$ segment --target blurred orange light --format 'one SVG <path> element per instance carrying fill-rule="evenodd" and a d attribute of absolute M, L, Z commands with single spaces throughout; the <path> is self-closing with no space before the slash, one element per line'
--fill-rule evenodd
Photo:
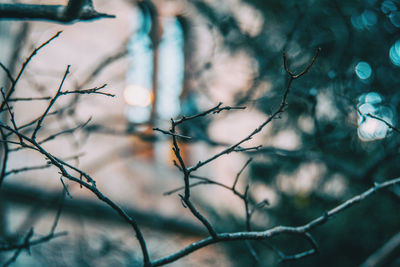
<path fill-rule="evenodd" d="M 130 85 L 125 88 L 123 95 L 126 103 L 133 106 L 145 107 L 150 105 L 152 101 L 153 97 L 152 92 L 149 90 L 141 86 L 137 85 Z"/>

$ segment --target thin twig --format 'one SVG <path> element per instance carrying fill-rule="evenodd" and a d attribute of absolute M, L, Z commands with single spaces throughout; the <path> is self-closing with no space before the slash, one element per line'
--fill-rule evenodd
<path fill-rule="evenodd" d="M 400 133 L 400 130 L 385 120 L 370 113 L 366 114 L 366 116 L 367 116 L 382 122 L 391 129 L 398 133 Z"/>
<path fill-rule="evenodd" d="M 17 102 L 26 101 L 43 100 L 49 100 L 52 98 L 50 97 L 24 97 L 26 98 L 21 97 L 19 98 L 12 98 L 8 99 L 8 102 Z"/>
<path fill-rule="evenodd" d="M 107 84 L 103 84 L 102 86 L 96 87 L 89 89 L 76 90 L 68 91 L 63 91 L 58 94 L 60 95 L 77 94 L 98 94 L 113 97 L 115 97 L 115 95 L 113 94 L 103 92 L 99 92 L 99 91 L 107 86 Z"/>
<path fill-rule="evenodd" d="M 36 127 L 33 132 L 32 137 L 33 140 L 37 139 L 36 138 L 37 133 L 41 127 L 41 125 L 44 119 L 47 115 L 49 111 L 56 101 L 59 96 L 65 80 L 67 76 L 69 73 L 70 65 L 68 65 L 58 89 L 56 94 L 50 101 L 48 106 L 41 116 L 37 123 Z"/>
<path fill-rule="evenodd" d="M 158 131 L 164 134 L 173 136 L 178 137 L 184 139 L 191 139 L 191 137 L 175 133 L 173 133 L 170 131 L 166 131 L 162 129 L 158 128 L 153 128 L 154 131 Z"/>
<path fill-rule="evenodd" d="M 236 187 L 238 181 L 241 174 L 244 170 L 251 162 L 253 159 L 254 158 L 249 158 L 241 169 L 237 174 L 234 182 L 232 188 L 233 191 L 235 191 L 235 187 Z"/>
<path fill-rule="evenodd" d="M 81 129 L 88 125 L 92 118 L 90 117 L 87 121 L 73 128 L 67 129 L 63 131 L 53 134 L 38 142 L 40 144 L 42 144 L 48 141 L 52 140 L 61 135 L 74 133 L 76 130 Z"/>
<path fill-rule="evenodd" d="M 205 116 L 209 114 L 216 114 L 222 112 L 220 111 L 238 110 L 242 110 L 246 108 L 246 107 L 241 106 L 239 107 L 233 107 L 227 106 L 221 107 L 222 103 L 221 101 L 219 104 L 214 107 L 199 114 L 191 116 L 185 117 L 187 116 L 184 116 L 177 120 L 174 120 L 174 124 L 177 125 L 178 125 L 186 121 L 192 120 L 197 118 Z"/>
<path fill-rule="evenodd" d="M 47 45 L 61 34 L 62 31 L 59 31 L 53 36 L 41 45 L 35 49 L 33 51 L 28 57 L 22 65 L 21 69 L 12 83 L 11 87 L 10 88 L 6 93 L 6 95 L 5 100 L 1 103 L 0 108 L 1 111 L 4 107 L 6 103 L 13 93 L 15 89 L 16 85 L 23 73 L 26 67 L 31 60 L 36 54 L 38 51 Z"/>
<path fill-rule="evenodd" d="M 47 165 L 32 166 L 15 169 L 13 169 L 11 170 L 6 172 L 5 175 L 6 176 L 13 174 L 16 174 L 22 172 L 30 171 L 34 170 L 45 169 L 51 167 L 51 165 L 49 164 L 45 164 Z"/>
<path fill-rule="evenodd" d="M 11 74 L 10 70 L 3 64 L 0 62 L 0 67 L 5 71 L 7 76 L 11 82 L 12 83 L 16 82 L 15 81 Z"/>

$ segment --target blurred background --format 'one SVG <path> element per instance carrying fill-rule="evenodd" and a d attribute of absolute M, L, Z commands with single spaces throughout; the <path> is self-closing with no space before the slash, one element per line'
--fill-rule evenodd
<path fill-rule="evenodd" d="M 96 180 L 99 189 L 138 219 L 153 259 L 167 255 L 205 236 L 205 230 L 182 205 L 178 194 L 163 194 L 183 185 L 182 175 L 174 165 L 170 138 L 152 130 L 153 126 L 168 130 L 171 118 L 199 113 L 220 103 L 248 108 L 213 115 L 185 123 L 180 132 L 193 138 L 180 144 L 187 166 L 209 157 L 245 137 L 279 107 L 287 80 L 281 53 L 286 51 L 290 69 L 298 73 L 307 65 L 318 47 L 322 49 L 317 61 L 306 75 L 294 82 L 285 112 L 242 147 L 263 146 L 256 150 L 228 154 L 198 170 L 194 173 L 230 186 L 249 157 L 254 159 L 242 174 L 237 187 L 242 193 L 249 184 L 249 197 L 255 203 L 267 199 L 269 204 L 255 213 L 252 219 L 253 229 L 264 230 L 277 225 L 302 225 L 373 185 L 399 176 L 399 136 L 390 126 L 397 127 L 400 95 L 400 2 L 392 0 L 307 1 L 249 0 L 149 0 L 139 1 L 117 0 L 94 0 L 97 11 L 115 14 L 116 18 L 64 25 L 43 21 L 0 21 L 0 61 L 15 75 L 30 52 L 62 29 L 62 34 L 33 58 L 18 84 L 14 98 L 54 96 L 67 66 L 72 65 L 64 86 L 67 90 L 86 89 L 107 84 L 105 91 L 117 95 L 113 98 L 99 95 L 64 96 L 53 107 L 63 111 L 46 119 L 40 134 L 43 138 L 55 132 L 75 127 L 91 118 L 87 126 L 44 143 L 45 148 L 91 175 Z M 252 242 L 256 255 L 252 255 L 244 242 L 219 244 L 203 249 L 170 265 L 172 266 L 353 266 L 361 264 L 380 249 L 387 249 L 378 266 L 400 266 L 400 186 L 377 194 L 331 220 L 312 232 L 319 245 L 319 254 L 294 262 L 280 263 L 278 255 L 263 242 Z M 66 182 L 72 197 L 66 199 L 58 229 L 69 231 L 66 236 L 32 248 L 32 254 L 21 253 L 14 266 L 139 266 L 141 254 L 133 232 L 115 214 L 79 185 Z M 51 227 L 63 187 L 56 169 L 45 164 L 47 160 L 26 149 L 10 152 L 5 180 L 0 191 L 0 237 L 6 241 L 19 240 L 33 226 L 37 234 L 46 234 Z M 245 213 L 242 201 L 227 190 L 213 185 L 193 187 L 193 201 L 220 232 L 245 231 Z M 13 107 L 18 125 L 22 125 L 43 114 L 49 99 L 14 102 Z M 270 241 L 287 255 L 304 250 L 311 245 L 297 236 L 277 236 Z M 32 1 L 2 1 L 1 3 L 64 4 L 68 1 Z M 0 73 L 1 87 L 8 87 L 7 75 Z M 13 254 L 0 254 L 0 260 L 4 261 Z M 38 167 L 34 170 L 20 171 L 23 167 Z"/>

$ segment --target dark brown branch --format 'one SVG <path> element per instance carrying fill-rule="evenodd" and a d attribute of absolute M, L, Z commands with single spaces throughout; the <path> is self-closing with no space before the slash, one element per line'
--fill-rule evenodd
<path fill-rule="evenodd" d="M 63 24 L 105 18 L 115 18 L 115 15 L 112 15 L 104 13 L 100 13 L 95 10 L 91 4 L 84 0 L 70 0 L 67 6 L 59 5 L 43 5 L 21 4 L 0 4 L 0 19 L 27 20 L 45 20 Z"/>

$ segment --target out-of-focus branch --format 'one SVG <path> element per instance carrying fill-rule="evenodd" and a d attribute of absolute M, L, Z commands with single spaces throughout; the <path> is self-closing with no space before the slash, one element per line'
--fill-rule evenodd
<path fill-rule="evenodd" d="M 399 258 L 400 248 L 400 233 L 395 234 L 391 239 L 375 252 L 367 258 L 367 260 L 360 266 L 363 267 L 369 267 L 386 266 L 390 266 L 391 263 L 398 258 Z"/>
<path fill-rule="evenodd" d="M 140 223 L 144 224 L 148 227 L 172 233 L 188 235 L 198 237 L 203 237 L 207 234 L 201 227 L 191 221 L 180 218 L 173 218 L 160 215 L 153 211 L 145 210 L 141 210 L 127 204 L 125 208 L 127 214 L 137 219 Z M 51 210 L 56 210 L 60 203 L 59 192 L 50 192 L 42 189 L 9 183 L 3 186 L 0 197 L 0 201 L 14 203 L 21 205 L 41 205 L 45 202 L 46 204 L 43 208 Z M 72 199 L 68 198 L 63 202 L 63 216 L 78 217 L 84 216 L 86 218 L 109 223 L 126 224 L 121 218 L 116 216 L 113 210 L 95 200 L 76 196 Z"/>
<path fill-rule="evenodd" d="M 128 54 L 128 50 L 127 41 L 124 41 L 121 46 L 117 49 L 117 51 L 103 58 L 92 70 L 88 75 L 86 79 L 82 82 L 81 81 L 77 87 L 79 89 L 80 89 L 84 87 L 96 77 L 107 67 L 111 64 L 122 58 Z"/>
<path fill-rule="evenodd" d="M 7 261 L 2 266 L 8 266 L 16 260 L 20 254 L 24 249 L 29 252 L 30 248 L 35 245 L 47 242 L 55 238 L 67 235 L 67 232 L 63 232 L 55 233 L 61 214 L 62 209 L 65 196 L 65 190 L 62 195 L 62 200 L 59 206 L 52 226 L 48 234 L 42 237 L 31 240 L 34 235 L 34 231 L 32 227 L 25 236 L 22 242 L 10 243 L 0 244 L 0 251 L 10 251 L 15 250 L 13 256 Z"/>
<path fill-rule="evenodd" d="M 90 0 L 70 0 L 66 6 L 60 5 L 43 5 L 21 4 L 0 4 L 0 19 L 35 20 L 45 20 L 60 23 L 72 23 L 80 21 L 85 21 L 104 18 L 115 18 L 115 16 L 109 14 L 96 12 Z"/>
<path fill-rule="evenodd" d="M 12 170 L 8 171 L 3 175 L 6 176 L 13 174 L 16 174 L 21 172 L 25 172 L 35 170 L 45 169 L 50 167 L 52 165 L 47 164 L 45 165 L 32 166 L 26 167 L 16 169 L 12 169 Z"/>
<path fill-rule="evenodd" d="M 67 129 L 57 133 L 53 134 L 38 142 L 40 144 L 42 144 L 46 142 L 54 139 L 61 135 L 74 133 L 77 130 L 83 128 L 90 122 L 91 118 L 91 116 L 87 121 L 83 123 L 78 125 L 75 127 Z"/>

